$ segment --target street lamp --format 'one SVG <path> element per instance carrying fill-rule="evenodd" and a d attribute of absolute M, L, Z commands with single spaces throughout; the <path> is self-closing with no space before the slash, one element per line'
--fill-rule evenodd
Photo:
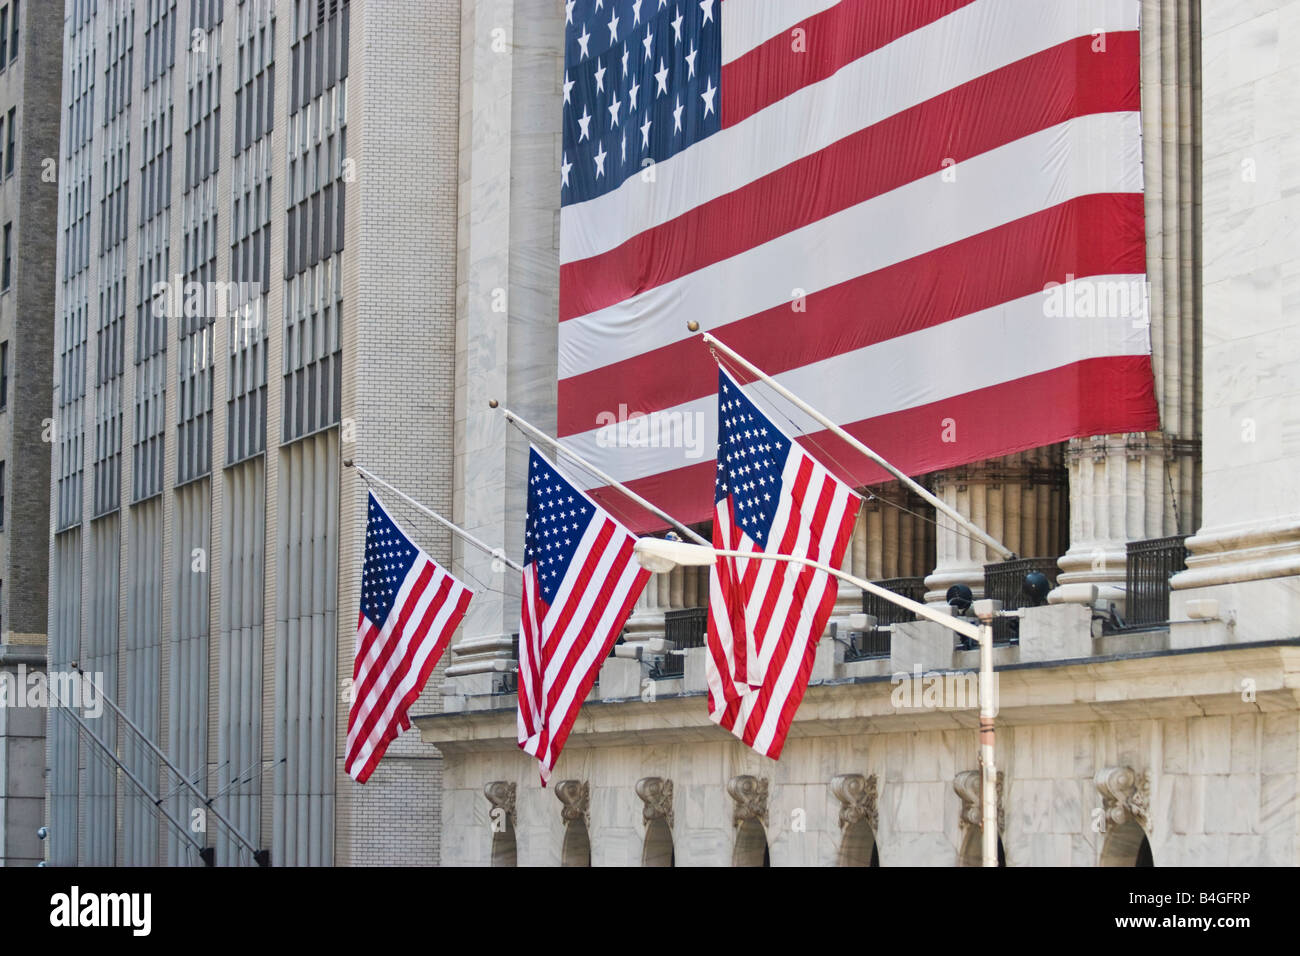
<path fill-rule="evenodd" d="M 942 612 L 825 564 L 806 557 L 773 553 L 723 550 L 696 544 L 643 536 L 636 541 L 634 551 L 641 566 L 654 573 L 666 573 L 680 566 L 712 566 L 718 557 L 781 561 L 802 565 L 827 573 L 856 587 L 939 624 L 979 644 L 980 650 L 979 696 L 982 787 L 982 861 L 984 866 L 997 867 L 996 786 L 996 770 L 994 762 L 994 719 L 995 713 L 992 658 L 993 640 L 992 622 L 1001 605 L 999 601 L 981 600 L 973 602 L 974 611 L 980 621 L 978 625 Z"/>

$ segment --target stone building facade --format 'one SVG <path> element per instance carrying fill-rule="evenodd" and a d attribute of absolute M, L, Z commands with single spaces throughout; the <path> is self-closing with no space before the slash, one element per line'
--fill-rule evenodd
<path fill-rule="evenodd" d="M 67 0 L 62 6 L 64 118 L 59 156 L 58 262 L 52 415 L 57 425 L 50 486 L 49 662 L 55 672 L 78 662 L 125 711 L 76 722 L 58 708 L 48 714 L 46 858 L 55 865 L 253 865 L 257 850 L 273 865 L 437 863 L 439 754 L 412 733 L 399 740 L 363 789 L 342 772 L 364 528 L 364 485 L 342 461 L 351 458 L 435 508 L 451 511 L 456 366 L 460 21 L 457 4 L 367 0 Z M 390 507 L 436 560 L 451 563 L 448 538 L 418 514 L 391 500 Z M 231 835 L 141 740 L 152 739 L 255 849 Z M 417 707 L 437 709 L 439 679 Z"/>
<path fill-rule="evenodd" d="M 54 4 L 7 2 L 0 5 L 0 315 L 0 681 L 5 681 L 9 705 L 0 707 L 0 865 L 29 865 L 41 857 L 37 832 L 43 816 L 43 713 L 37 708 L 13 706 L 19 694 L 26 698 L 28 677 L 41 673 L 45 663 L 50 458 L 47 437 L 53 355 L 56 234 L 47 226 L 56 217 L 58 192 L 53 165 L 59 148 L 59 82 L 62 51 L 60 10 Z"/>
<path fill-rule="evenodd" d="M 1022 609 L 995 649 L 998 683 L 999 842 L 1007 865 L 1300 865 L 1300 562 L 1300 448 L 1294 436 L 1298 317 L 1288 276 L 1294 271 L 1296 117 L 1289 106 L 1300 39 L 1300 2 L 1281 0 L 1229 7 L 1190 0 L 1142 0 L 1142 116 L 1151 337 L 1161 432 L 1091 437 L 924 477 L 935 492 L 1033 563 L 1012 566 L 1014 589 L 1005 596 L 991 554 L 892 486 L 876 487 L 856 530 L 846 569 L 941 605 L 951 584 L 1016 600 L 1026 570 L 1045 570 L 1053 580 L 1045 601 Z M 779 763 L 757 756 L 707 720 L 702 649 L 686 647 L 679 676 L 662 655 L 684 625 L 698 628 L 707 582 L 689 568 L 654 579 L 638 604 L 624 637 L 637 651 L 607 660 L 547 789 L 539 787 L 535 763 L 516 750 L 510 634 L 517 629 L 518 589 L 509 575 L 456 639 L 439 712 L 416 718 L 422 735 L 443 753 L 442 863 L 477 865 L 832 865 L 958 865 L 978 863 L 980 818 L 973 651 L 936 623 L 897 621 L 884 644 L 848 628 L 861 596 L 842 587 L 831 632 L 821 642 L 813 678 Z M 485 402 L 498 397 L 544 427 L 553 422 L 560 78 L 562 27 L 557 5 L 488 0 L 463 12 L 461 109 L 471 100 L 473 123 L 461 128 L 461 216 L 456 515 L 491 541 L 522 541 L 523 449 Z M 492 311 L 490 289 L 509 295 L 510 317 Z M 512 51 L 508 63 L 491 46 L 500 27 Z M 487 563 L 465 554 L 466 567 L 490 574 Z"/>

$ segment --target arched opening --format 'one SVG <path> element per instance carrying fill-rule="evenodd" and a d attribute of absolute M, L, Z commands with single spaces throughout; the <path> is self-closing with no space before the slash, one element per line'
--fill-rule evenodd
<path fill-rule="evenodd" d="M 491 860 L 490 865 L 494 867 L 517 867 L 517 851 L 515 833 L 512 820 L 506 815 L 503 829 L 493 833 L 491 848 Z"/>
<path fill-rule="evenodd" d="M 662 818 L 655 818 L 648 823 L 643 850 L 642 867 L 675 867 L 675 854 L 672 833 L 666 821 Z"/>
<path fill-rule="evenodd" d="M 587 827 L 584 819 L 580 818 L 568 822 L 565 827 L 565 833 L 562 847 L 561 866 L 591 867 L 590 845 Z"/>
<path fill-rule="evenodd" d="M 1129 821 L 1110 830 L 1103 845 L 1100 863 L 1102 867 L 1154 867 L 1154 862 L 1149 841 L 1141 826 L 1135 822 Z"/>
<path fill-rule="evenodd" d="M 959 858 L 959 865 L 965 867 L 979 867 L 983 865 L 982 830 L 972 826 L 968 831 L 964 840 Z M 1006 866 L 1006 859 L 1000 833 L 997 842 L 997 866 L 1002 867 Z"/>
<path fill-rule="evenodd" d="M 765 831 L 761 823 L 751 818 L 743 821 L 737 830 L 732 865 L 736 867 L 770 867 L 770 855 Z"/>
<path fill-rule="evenodd" d="M 866 820 L 858 820 L 847 827 L 844 831 L 837 864 L 843 867 L 876 867 L 880 865 L 874 833 Z"/>

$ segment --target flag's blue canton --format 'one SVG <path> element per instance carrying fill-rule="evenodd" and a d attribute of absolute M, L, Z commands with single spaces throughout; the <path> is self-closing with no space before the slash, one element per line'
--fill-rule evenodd
<path fill-rule="evenodd" d="M 377 629 L 382 629 L 396 600 L 398 590 L 416 561 L 418 550 L 398 528 L 374 496 L 370 493 L 369 500 L 361 600 L 360 606 L 363 613 Z"/>
<path fill-rule="evenodd" d="M 614 189 L 629 177 L 642 171 L 648 159 L 660 162 L 721 129 L 721 0 L 565 0 L 566 24 L 561 205 L 584 201 Z"/>
<path fill-rule="evenodd" d="M 550 604 L 573 559 L 576 550 L 594 516 L 595 510 L 590 501 L 560 475 L 534 448 L 530 452 L 528 504 L 525 537 L 525 565 L 536 562 L 538 579 L 543 599 Z"/>
<path fill-rule="evenodd" d="M 715 483 L 715 504 L 730 494 L 733 500 L 735 520 L 757 545 L 765 546 L 781 497 L 781 479 L 790 450 L 787 437 L 770 422 L 744 394 L 734 380 L 720 371 L 719 382 L 719 444 Z"/>

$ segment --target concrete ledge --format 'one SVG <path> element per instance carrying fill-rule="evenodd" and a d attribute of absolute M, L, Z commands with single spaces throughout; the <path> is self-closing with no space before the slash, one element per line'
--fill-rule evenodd
<path fill-rule="evenodd" d="M 1091 612 L 1089 608 L 1078 604 L 1059 604 L 1024 609 L 1019 624 L 1019 659 L 1024 662 L 1075 659 L 1093 654 L 1093 640 L 1091 628 Z"/>

